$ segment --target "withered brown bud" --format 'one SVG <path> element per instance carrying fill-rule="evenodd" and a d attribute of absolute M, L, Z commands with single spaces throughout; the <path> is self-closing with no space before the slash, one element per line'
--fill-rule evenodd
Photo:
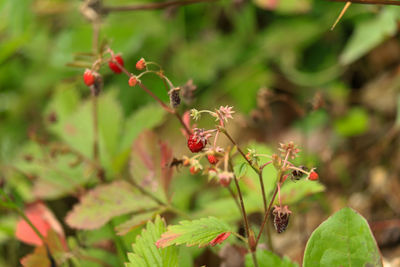
<path fill-rule="evenodd" d="M 291 212 L 288 208 L 287 206 L 281 207 L 276 207 L 276 205 L 273 212 L 274 222 L 274 226 L 277 232 L 277 233 L 281 233 L 285 231 L 288 225 Z"/>
<path fill-rule="evenodd" d="M 300 180 L 300 179 L 304 174 L 304 173 L 298 170 L 293 170 L 291 174 L 292 179 L 295 180 Z M 308 171 L 308 168 L 304 166 L 301 166 L 297 167 L 305 171 Z"/>
<path fill-rule="evenodd" d="M 172 108 L 176 108 L 181 103 L 180 94 L 180 87 L 179 87 L 171 89 L 168 93 L 170 98 L 170 104 Z"/>

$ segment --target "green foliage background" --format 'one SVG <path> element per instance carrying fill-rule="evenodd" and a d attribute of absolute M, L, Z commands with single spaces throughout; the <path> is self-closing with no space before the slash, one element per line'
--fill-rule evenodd
<path fill-rule="evenodd" d="M 321 92 L 332 109 L 323 109 L 290 119 L 285 128 L 300 130 L 308 138 L 318 131 L 330 131 L 326 143 L 334 153 L 358 138 L 380 133 L 370 122 L 378 120 L 385 130 L 395 122 L 400 84 L 398 78 L 389 81 L 395 107 L 384 114 L 358 99 L 358 90 L 366 85 L 371 73 L 382 72 L 389 68 L 360 70 L 360 65 L 368 63 L 368 55 L 375 49 L 389 40 L 399 43 L 398 24 L 400 13 L 398 7 L 382 6 L 352 5 L 334 31 L 329 30 L 344 4 L 335 2 L 312 0 L 279 0 L 276 9 L 264 10 L 267 0 L 244 1 L 230 1 L 222 0 L 214 3 L 203 3 L 165 10 L 112 13 L 104 17 L 100 34 L 102 39 L 107 39 L 114 51 L 123 53 L 127 69 L 133 70 L 135 62 L 141 57 L 161 64 L 173 84 L 182 85 L 191 78 L 198 87 L 193 107 L 212 109 L 220 105 L 233 105 L 238 113 L 250 122 L 252 112 L 257 106 L 257 92 L 263 87 L 287 94 L 301 106 L 308 107 L 316 92 Z M 4 165 L 13 164 L 22 147 L 28 146 L 31 152 L 39 149 L 30 146 L 28 132 L 34 130 L 41 134 L 51 112 L 56 108 L 60 121 L 81 105 L 90 94 L 80 78 L 84 70 L 68 67 L 76 53 L 92 51 L 92 27 L 79 12 L 80 0 L 0 0 L 0 162 Z M 136 138 L 142 130 L 162 124 L 164 133 L 173 140 L 178 140 L 179 129 L 158 111 L 148 121 L 146 114 L 151 113 L 153 100 L 137 88 L 128 88 L 126 76 L 112 75 L 105 66 L 101 71 L 105 79 L 104 93 L 107 97 L 104 106 L 104 123 L 116 131 L 105 129 L 104 150 L 107 156 L 103 160 L 111 172 L 118 173 L 128 153 L 122 149 L 130 146 L 129 140 Z M 249 123 L 244 141 L 256 137 L 274 147 L 280 140 L 276 136 L 283 132 L 278 121 L 287 121 L 283 114 L 294 107 L 274 109 L 273 121 L 266 121 L 261 125 Z M 13 235 L 15 218 L 9 214 L 0 219 L 1 266 L 14 266 L 18 257 L 12 253 L 19 244 L 15 241 L 5 245 Z M 19 203 L 32 200 L 32 184 L 19 176 L 13 175 L 11 180 L 4 171 L 0 178 L 8 179 Z M 187 193 L 176 193 L 175 204 L 180 208 L 189 209 L 190 193 L 196 192 L 200 182 L 195 181 L 186 185 Z M 342 187 L 348 184 L 352 173 L 341 160 L 334 162 Z M 143 82 L 164 100 L 169 100 L 158 79 L 144 78 Z M 197 214 L 208 215 L 206 204 L 218 194 L 210 190 L 208 195 L 199 196 Z M 89 245 L 93 239 L 112 236 L 110 229 L 105 227 L 92 234 L 82 233 Z M 317 151 L 306 155 L 306 162 L 317 166 L 322 160 Z M 120 0 L 114 1 L 104 1 L 108 5 L 131 4 L 137 1 Z M 49 131 L 62 140 L 62 130 L 55 127 Z M 125 246 L 129 247 L 135 237 L 136 233 L 125 238 Z M 79 118 L 82 129 L 92 122 Z M 272 134 L 273 140 L 265 138 L 265 127 Z M 125 134 L 122 145 L 113 142 Z M 62 203 L 52 203 L 56 208 L 65 209 Z M 66 212 L 56 211 L 56 215 L 64 216 Z M 177 180 L 174 185 L 179 186 L 184 182 Z M 109 257 L 111 264 L 119 261 Z M 116 119 L 108 114 L 119 114 Z M 102 254 L 98 250 L 90 255 Z M 221 199 L 221 208 L 226 206 Z M 185 146 L 183 141 L 178 147 Z"/>

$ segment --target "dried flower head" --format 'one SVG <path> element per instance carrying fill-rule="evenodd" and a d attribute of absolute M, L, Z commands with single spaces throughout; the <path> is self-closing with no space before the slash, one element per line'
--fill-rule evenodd
<path fill-rule="evenodd" d="M 279 151 L 281 151 L 281 153 L 282 157 L 286 157 L 287 153 L 289 158 L 294 159 L 300 151 L 300 150 L 297 145 L 290 141 L 289 143 L 285 144 L 281 143 L 280 146 Z"/>
<path fill-rule="evenodd" d="M 224 106 L 219 106 L 221 107 L 217 110 L 216 111 L 216 118 L 217 120 L 221 120 L 227 122 L 228 119 L 233 119 L 233 118 L 232 114 L 236 112 L 233 111 L 233 107 L 228 106 L 222 107 Z"/>

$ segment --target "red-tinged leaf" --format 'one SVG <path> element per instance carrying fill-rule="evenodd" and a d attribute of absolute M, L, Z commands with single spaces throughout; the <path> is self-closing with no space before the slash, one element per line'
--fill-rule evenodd
<path fill-rule="evenodd" d="M 99 228 L 105 224 L 114 217 L 133 212 L 141 213 L 156 207 L 157 205 L 153 200 L 135 191 L 135 188 L 131 185 L 124 181 L 117 181 L 110 184 L 101 185 L 90 191 L 82 197 L 81 202 L 74 206 L 73 210 L 68 213 L 66 219 L 67 224 L 73 228 L 89 230 Z"/>
<path fill-rule="evenodd" d="M 168 233 L 164 233 L 166 234 L 163 234 L 161 239 L 157 240 L 155 244 L 156 244 L 157 248 L 164 248 L 170 245 L 174 240 L 180 236 L 180 234 Z"/>
<path fill-rule="evenodd" d="M 167 143 L 163 142 L 159 142 L 161 153 L 161 181 L 165 194 L 168 195 L 169 188 L 173 175 L 173 168 L 170 167 L 170 163 L 172 159 L 173 154 L 172 150 L 168 145 Z"/>
<path fill-rule="evenodd" d="M 142 133 L 133 144 L 130 156 L 130 171 L 131 175 L 139 184 L 155 194 L 161 196 L 166 196 L 166 188 L 167 190 L 173 173 L 169 170 L 169 162 L 171 162 L 172 154 L 169 147 L 161 142 L 158 141 L 157 135 L 152 132 L 147 131 Z"/>
<path fill-rule="evenodd" d="M 209 243 L 212 246 L 216 246 L 214 245 L 220 244 L 230 236 L 231 232 L 227 232 L 223 233 L 219 235 Z"/>
<path fill-rule="evenodd" d="M 48 251 L 45 246 L 39 246 L 35 248 L 34 252 L 20 259 L 20 263 L 25 267 L 47 267 L 60 266 L 65 259 L 64 254 L 68 249 L 63 238 L 58 235 L 54 230 L 50 229 L 46 238 L 46 242 L 48 249 Z M 53 264 L 60 263 L 57 265 Z"/>
<path fill-rule="evenodd" d="M 28 206 L 25 210 L 25 214 L 42 235 L 46 237 L 50 229 L 53 229 L 64 241 L 64 233 L 62 227 L 53 214 L 44 204 L 40 202 L 36 202 Z M 40 246 L 43 242 L 25 220 L 21 218 L 17 224 L 16 231 L 16 235 L 17 239 L 23 242 L 31 245 Z"/>

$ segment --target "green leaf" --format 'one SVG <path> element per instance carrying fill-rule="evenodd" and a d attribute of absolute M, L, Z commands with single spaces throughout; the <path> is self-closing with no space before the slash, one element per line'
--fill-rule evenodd
<path fill-rule="evenodd" d="M 214 240 L 222 234 L 232 232 L 231 228 L 223 221 L 214 217 L 210 217 L 206 218 L 202 218 L 198 220 L 188 221 L 181 221 L 179 225 L 168 226 L 168 231 L 162 235 L 162 238 L 157 241 L 157 246 L 160 247 L 168 247 L 166 246 L 185 244 L 188 246 L 192 246 L 197 245 L 201 247 L 208 245 L 212 241 Z"/>
<path fill-rule="evenodd" d="M 341 118 L 336 120 L 334 124 L 335 128 L 336 131 L 341 135 L 347 137 L 359 135 L 364 133 L 368 128 L 369 121 L 367 112 L 362 108 L 355 107 L 350 110 L 349 111 L 345 116 Z"/>
<path fill-rule="evenodd" d="M 131 219 L 130 219 L 119 225 L 115 227 L 115 229 L 118 235 L 124 235 L 138 227 L 144 224 L 155 216 L 154 212 L 145 212 L 147 213 L 138 214 L 134 214 Z"/>
<path fill-rule="evenodd" d="M 80 203 L 74 206 L 73 210 L 67 214 L 66 221 L 69 226 L 80 229 L 95 229 L 100 227 L 116 216 L 129 213 L 134 211 L 139 212 L 153 208 L 157 205 L 149 198 L 142 195 L 135 194 L 133 186 L 123 181 L 117 181 L 110 184 L 102 185 L 97 187 L 89 192 L 81 199 Z"/>
<path fill-rule="evenodd" d="M 382 261 L 378 247 L 367 222 L 360 214 L 350 208 L 344 208 L 333 215 L 320 225 L 312 234 L 307 244 L 303 262 L 303 267 L 334 266 L 383 266 Z"/>
<path fill-rule="evenodd" d="M 129 149 L 133 142 L 143 130 L 152 128 L 159 124 L 162 120 L 164 118 L 165 112 L 158 104 L 150 104 L 135 112 L 133 115 L 126 120 L 121 142 L 120 145 L 120 151 L 125 151 Z"/>
<path fill-rule="evenodd" d="M 127 267 L 173 267 L 178 266 L 178 250 L 176 247 L 162 248 L 157 248 L 155 244 L 156 242 L 166 230 L 166 226 L 164 220 L 157 216 L 154 222 L 148 222 L 146 228 L 147 229 L 143 229 L 141 235 L 136 238 L 136 242 L 133 245 L 133 253 L 128 253 L 128 258 L 129 262 L 124 265 Z"/>
<path fill-rule="evenodd" d="M 375 17 L 368 20 L 362 22 L 356 27 L 355 32 L 350 39 L 340 57 L 340 62 L 343 64 L 349 64 L 355 61 L 367 53 L 372 49 L 391 36 L 396 35 L 397 27 L 397 19 L 399 18 L 398 11 L 397 7 L 385 7 L 379 15 Z"/>
<path fill-rule="evenodd" d="M 256 257 L 258 262 L 258 266 L 261 267 L 271 267 L 269 266 L 277 267 L 297 267 L 298 265 L 297 263 L 293 263 L 289 258 L 285 257 L 281 258 L 277 255 L 269 251 L 265 250 L 258 249 L 256 252 Z M 245 266 L 248 267 L 254 267 L 254 265 L 251 254 L 247 253 L 245 259 Z"/>

